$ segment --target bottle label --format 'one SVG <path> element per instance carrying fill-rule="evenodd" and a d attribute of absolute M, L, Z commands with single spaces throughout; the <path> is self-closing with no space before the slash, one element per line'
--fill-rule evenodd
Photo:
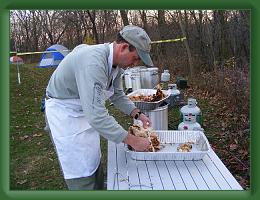
<path fill-rule="evenodd" d="M 196 114 L 198 115 L 190 113 L 188 114 L 181 114 L 181 116 L 180 121 L 183 122 L 195 123 L 196 122 L 200 124 L 202 123 L 202 118 L 201 114 Z"/>

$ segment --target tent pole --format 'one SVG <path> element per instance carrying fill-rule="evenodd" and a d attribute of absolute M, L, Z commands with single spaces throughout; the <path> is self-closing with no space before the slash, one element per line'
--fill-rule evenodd
<path fill-rule="evenodd" d="M 17 68 L 17 72 L 18 80 L 18 84 L 22 83 L 21 82 L 20 78 L 20 74 L 18 62 L 16 64 Z"/>
<path fill-rule="evenodd" d="M 14 20 L 14 42 L 16 54 L 17 57 L 18 51 L 17 53 L 17 49 L 16 38 L 17 40 L 16 35 L 17 37 L 16 32 L 16 27 L 15 26 L 16 22 Z M 22 83 L 21 82 L 20 78 L 20 74 L 18 62 L 16 62 L 17 72 L 18 84 Z"/>

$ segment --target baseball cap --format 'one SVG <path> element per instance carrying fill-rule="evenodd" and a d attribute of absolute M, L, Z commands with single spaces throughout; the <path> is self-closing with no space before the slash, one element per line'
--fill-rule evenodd
<path fill-rule="evenodd" d="M 144 63 L 145 64 L 148 66 L 153 66 L 153 63 L 150 56 L 151 45 L 151 41 L 149 37 L 145 31 L 141 28 L 137 26 L 131 25 L 127 25 L 120 31 L 120 35 L 128 42 L 135 47 L 139 56 Z"/>

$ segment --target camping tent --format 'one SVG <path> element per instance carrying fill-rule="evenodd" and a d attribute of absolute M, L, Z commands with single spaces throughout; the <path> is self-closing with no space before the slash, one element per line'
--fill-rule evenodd
<path fill-rule="evenodd" d="M 57 67 L 58 65 L 61 61 L 69 52 L 69 50 L 65 47 L 61 45 L 57 44 L 55 44 L 46 49 L 46 52 L 42 54 L 41 60 L 38 66 L 36 67 L 44 68 L 53 67 Z"/>
<path fill-rule="evenodd" d="M 13 64 L 18 64 L 19 65 L 24 64 L 23 59 L 21 57 L 17 56 L 14 56 L 10 57 L 10 63 Z"/>

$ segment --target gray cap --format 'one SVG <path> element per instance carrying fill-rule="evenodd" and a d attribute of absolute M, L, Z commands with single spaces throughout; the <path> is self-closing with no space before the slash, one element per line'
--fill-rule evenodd
<path fill-rule="evenodd" d="M 149 37 L 145 31 L 141 28 L 137 26 L 131 25 L 127 25 L 120 31 L 120 35 L 128 42 L 135 47 L 139 56 L 144 63 L 148 66 L 153 66 L 153 63 L 149 54 L 151 49 L 151 41 Z"/>

